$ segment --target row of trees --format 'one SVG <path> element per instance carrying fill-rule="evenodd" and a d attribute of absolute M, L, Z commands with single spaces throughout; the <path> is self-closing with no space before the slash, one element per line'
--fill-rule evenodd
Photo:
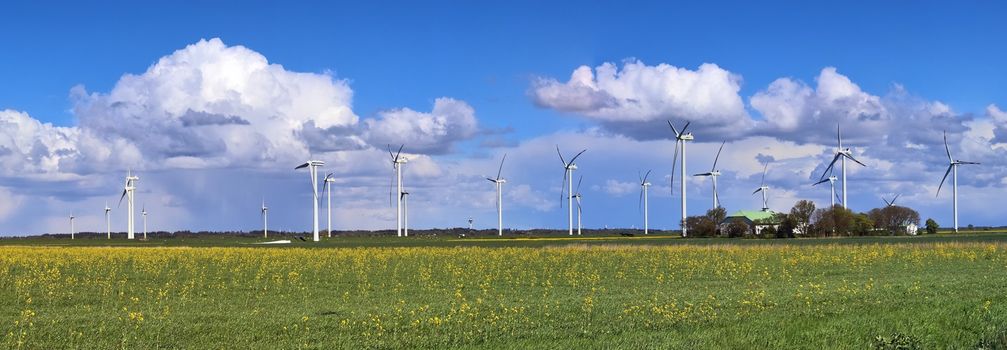
<path fill-rule="evenodd" d="M 920 226 L 920 217 L 918 212 L 908 207 L 893 205 L 872 209 L 865 213 L 856 213 L 840 206 L 817 208 L 812 201 L 802 200 L 795 204 L 789 213 L 775 213 L 771 218 L 755 223 L 763 227 L 760 236 L 785 238 L 802 237 L 889 235 L 907 235 L 907 227 L 911 225 Z M 705 215 L 688 217 L 685 222 L 691 236 L 700 237 L 722 236 L 735 237 L 745 236 L 752 233 L 752 228 L 744 220 L 733 220 L 724 224 L 727 213 L 724 208 L 716 208 L 708 211 Z M 925 228 L 927 233 L 936 233 L 939 226 L 933 219 L 927 219 Z"/>

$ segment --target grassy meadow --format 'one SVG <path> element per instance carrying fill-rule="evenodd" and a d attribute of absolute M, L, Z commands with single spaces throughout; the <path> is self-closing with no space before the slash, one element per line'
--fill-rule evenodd
<path fill-rule="evenodd" d="M 1000 234 L 863 240 L 815 239 L 782 241 L 655 238 L 493 240 L 355 238 L 281 247 L 250 246 L 223 239 L 187 243 L 171 241 L 130 242 L 98 240 L 3 240 L 0 247 L 0 329 L 3 347 L 16 349 L 111 348 L 521 348 L 873 348 L 888 342 L 928 348 L 974 348 L 1004 343 L 1007 326 L 1007 242 Z"/>

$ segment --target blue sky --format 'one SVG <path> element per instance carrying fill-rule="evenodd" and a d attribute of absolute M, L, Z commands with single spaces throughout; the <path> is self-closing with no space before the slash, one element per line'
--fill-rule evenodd
<path fill-rule="evenodd" d="M 99 140 L 134 143 L 141 161 L 88 155 L 121 151 L 115 146 L 89 151 L 76 136 L 68 136 L 62 153 L 47 145 L 58 165 L 44 164 L 28 146 L 7 155 L 0 193 L 12 198 L 0 210 L 0 234 L 35 233 L 61 229 L 65 211 L 87 211 L 117 197 L 122 168 L 134 166 L 151 175 L 149 199 L 157 212 L 175 215 L 159 227 L 169 229 L 252 229 L 258 212 L 247 218 L 238 204 L 265 198 L 291 210 L 274 210 L 276 228 L 306 229 L 299 198 L 305 176 L 226 152 L 213 154 L 213 142 L 198 138 L 227 139 L 217 132 L 164 130 L 147 119 L 147 132 L 182 136 L 205 147 L 177 152 L 170 145 L 143 145 L 143 133 L 124 132 L 104 124 L 116 122 L 105 108 L 84 108 L 127 97 L 110 97 L 127 74 L 142 76 L 161 59 L 201 42 L 219 37 L 220 49 L 244 48 L 290 73 L 323 75 L 353 95 L 340 101 L 359 119 L 340 133 L 328 128 L 321 141 L 305 141 L 308 149 L 348 169 L 336 198 L 368 198 L 387 191 L 387 170 L 367 160 L 390 135 L 404 135 L 389 121 L 449 115 L 442 127 L 451 130 L 428 140 L 416 156 L 428 159 L 429 173 L 419 169 L 413 183 L 430 190 L 426 200 L 416 192 L 417 218 L 410 220 L 421 227 L 464 225 L 460 217 L 477 216 L 477 226 L 492 226 L 493 203 L 475 208 L 457 203 L 484 200 L 493 187 L 477 181 L 505 151 L 514 165 L 511 184 L 525 186 L 507 207 L 516 227 L 561 227 L 566 221 L 556 206 L 560 175 L 550 146 L 563 140 L 592 149 L 608 144 L 594 171 L 588 151 L 580 168 L 595 199 L 584 222 L 591 227 L 637 225 L 636 192 L 628 194 L 624 183 L 635 179 L 637 169 L 653 168 L 659 177 L 670 174 L 670 144 L 642 131 L 665 119 L 697 122 L 698 141 L 689 169 L 706 168 L 704 154 L 725 138 L 731 139 L 724 151 L 765 147 L 763 154 L 777 158 L 779 198 L 770 200 L 785 210 L 798 197 L 827 201 L 803 186 L 825 168 L 835 122 L 850 119 L 849 133 L 855 140 L 858 126 L 873 128 L 852 143 L 876 166 L 851 179 L 851 207 L 864 212 L 880 203 L 879 195 L 901 193 L 924 215 L 950 222 L 949 198 L 932 196 L 945 167 L 940 158 L 898 151 L 900 147 L 940 146 L 938 126 L 951 129 L 956 156 L 991 163 L 962 174 L 962 196 L 1007 194 L 1002 179 L 999 111 L 1007 103 L 1003 16 L 1005 6 L 996 2 L 705 2 L 701 4 L 622 2 L 553 2 L 445 2 L 289 3 L 267 2 L 159 3 L 108 2 L 100 4 L 44 2 L 3 3 L 0 42 L 0 109 L 61 128 L 91 129 Z M 595 69 L 608 62 L 619 72 L 635 61 L 644 68 L 665 65 L 695 73 L 706 62 L 732 76 L 708 104 L 659 106 L 654 111 L 573 109 L 575 102 L 539 94 L 549 81 L 564 85 L 579 66 Z M 860 103 L 817 106 L 833 115 L 809 122 L 781 122 L 765 115 L 787 98 L 752 100 L 782 78 L 820 92 L 822 80 L 855 87 Z M 759 206 L 747 193 L 760 166 L 739 158 L 722 182 L 722 195 L 729 210 Z M 337 228 L 382 228 L 391 210 L 373 200 L 346 200 Z M 700 88 L 669 78 L 663 87 L 628 81 L 606 94 L 630 101 L 657 94 Z M 207 199 L 204 188 L 185 185 L 185 179 L 218 176 L 243 179 L 223 186 L 264 188 Z M 962 223 L 1001 224 L 999 213 L 976 205 L 960 214 Z M 690 208 L 705 208 L 709 202 L 708 183 L 690 183 Z M 677 198 L 656 198 L 652 214 L 677 212 Z M 187 110 L 243 117 L 236 107 L 217 112 L 193 103 Z M 326 150 L 310 142 L 334 142 L 356 143 L 353 149 Z M 869 138 L 903 133 L 885 144 L 875 148 Z M 25 127 L 0 126 L 0 135 L 32 132 Z M 737 96 L 738 108 L 722 110 L 723 96 Z M 655 227 L 675 227 L 676 217 L 656 218 Z M 82 222 L 101 223 L 100 210 Z M 146 86 L 161 84 L 163 77 L 151 77 Z M 247 112 L 254 115 L 273 112 L 261 109 Z M 826 102 L 825 96 L 801 106 Z M 625 115 L 629 111 L 644 113 L 645 117 Z M 170 160 L 182 152 L 191 158 Z M 633 158 L 650 151 L 654 157 Z M 872 124 L 871 117 L 889 121 Z"/>

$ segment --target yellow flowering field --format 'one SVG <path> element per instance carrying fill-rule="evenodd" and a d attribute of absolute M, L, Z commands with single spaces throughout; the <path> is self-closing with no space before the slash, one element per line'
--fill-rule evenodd
<path fill-rule="evenodd" d="M 0 325 L 3 347 L 17 349 L 110 348 L 553 348 L 871 348 L 894 338 L 926 348 L 973 348 L 1003 340 L 1007 322 L 1007 246 L 999 243 L 940 243 L 936 244 L 631 246 L 575 245 L 549 247 L 251 248 L 227 247 L 0 247 Z"/>

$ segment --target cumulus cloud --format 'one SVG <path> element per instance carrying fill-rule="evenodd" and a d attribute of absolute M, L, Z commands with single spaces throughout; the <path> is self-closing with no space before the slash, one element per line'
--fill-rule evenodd
<path fill-rule="evenodd" d="M 376 147 L 384 147 L 388 144 L 406 144 L 412 151 L 431 154 L 442 154 L 450 151 L 455 142 L 471 138 L 479 131 L 474 109 L 464 101 L 443 97 L 435 100 L 433 108 L 429 113 L 415 111 L 408 108 L 401 108 L 380 112 L 377 119 L 369 119 L 365 121 L 367 139 Z"/>
<path fill-rule="evenodd" d="M 77 156 L 79 152 L 76 145 L 81 136 L 80 129 L 69 127 L 58 127 L 48 123 L 43 123 L 31 117 L 26 113 L 10 110 L 1 110 L 0 115 L 0 166 L 0 170 L 4 175 L 11 176 L 45 173 L 60 173 L 67 159 Z"/>
<path fill-rule="evenodd" d="M 663 64 L 649 66 L 637 60 L 629 60 L 624 63 L 621 69 L 612 63 L 604 63 L 593 70 L 586 66 L 577 67 L 567 82 L 560 82 L 552 78 L 538 78 L 533 84 L 529 94 L 536 105 L 564 112 L 574 113 L 596 120 L 611 130 L 638 138 L 646 139 L 667 137 L 667 130 L 654 127 L 654 122 L 662 122 L 666 119 L 691 121 L 695 128 L 729 137 L 738 135 L 742 131 L 753 125 L 740 94 L 741 77 L 713 64 L 707 63 L 694 70 Z"/>

